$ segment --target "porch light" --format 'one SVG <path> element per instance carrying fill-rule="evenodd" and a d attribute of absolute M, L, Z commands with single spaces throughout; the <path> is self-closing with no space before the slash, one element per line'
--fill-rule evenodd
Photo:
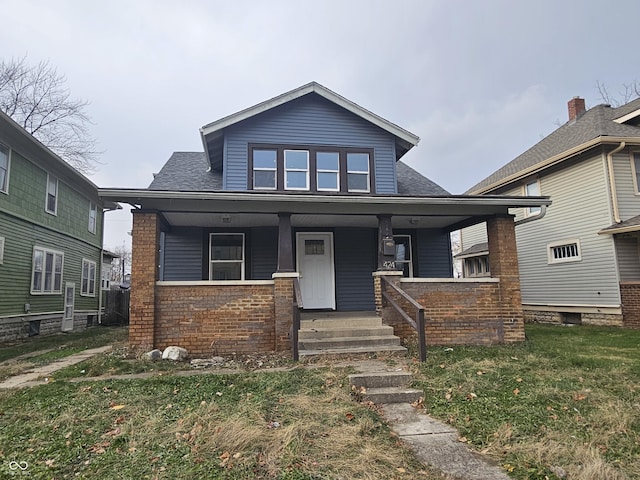
<path fill-rule="evenodd" d="M 419 221 L 419 218 L 412 217 L 411 219 L 410 217 L 409 223 L 413 225 L 417 225 Z"/>
<path fill-rule="evenodd" d="M 229 215 L 222 215 L 221 217 L 222 223 L 227 224 L 231 223 L 231 216 Z"/>

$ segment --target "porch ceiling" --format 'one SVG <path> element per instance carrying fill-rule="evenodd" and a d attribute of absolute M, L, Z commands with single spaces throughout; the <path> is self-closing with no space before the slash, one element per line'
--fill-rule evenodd
<path fill-rule="evenodd" d="M 542 206 L 551 204 L 549 197 L 481 196 L 377 196 L 320 195 L 305 193 L 219 192 L 178 192 L 170 191 L 115 189 L 99 189 L 102 199 L 118 202 L 127 203 L 137 208 L 161 212 L 172 226 L 213 226 L 233 224 L 235 217 L 238 226 L 277 225 L 277 212 L 287 212 L 292 214 L 292 225 L 297 226 L 324 226 L 328 225 L 377 226 L 377 215 L 392 215 L 395 228 L 448 228 L 476 218 L 481 222 L 486 216 L 508 213 L 509 208 Z"/>

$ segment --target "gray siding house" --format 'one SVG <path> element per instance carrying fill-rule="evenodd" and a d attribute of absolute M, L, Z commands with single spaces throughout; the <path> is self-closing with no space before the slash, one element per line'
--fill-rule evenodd
<path fill-rule="evenodd" d="M 586 111 L 584 99 L 577 97 L 568 102 L 569 121 L 531 148 L 468 190 L 469 194 L 545 195 L 552 197 L 553 207 L 548 209 L 518 209 L 513 211 L 516 215 L 516 227 L 524 318 L 535 321 L 602 324 L 640 327 L 640 253 L 640 98 L 617 108 L 601 104 Z M 457 257 L 463 259 L 465 276 L 490 275 L 486 261 L 486 232 L 482 223 L 461 231 L 462 253 Z"/>

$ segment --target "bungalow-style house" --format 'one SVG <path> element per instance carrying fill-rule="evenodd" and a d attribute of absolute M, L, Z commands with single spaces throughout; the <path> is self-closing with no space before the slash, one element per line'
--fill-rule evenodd
<path fill-rule="evenodd" d="M 352 343 L 367 333 L 376 341 L 393 327 L 395 335 L 408 336 L 412 330 L 392 305 L 408 305 L 395 286 L 423 305 L 428 343 L 485 343 L 518 341 L 524 338 L 512 217 L 507 213 L 510 207 L 538 208 L 551 202 L 546 198 L 453 196 L 399 160 L 418 143 L 418 137 L 314 82 L 201 127 L 200 132 L 205 152 L 175 152 L 146 189 L 100 189 L 102 199 L 133 205 L 133 259 L 131 289 L 130 341 L 132 346 L 147 349 L 180 344 L 194 354 L 268 351 L 292 348 L 291 338 L 296 338 L 294 302 L 311 319 L 312 329 L 302 326 L 300 348 L 314 349 L 322 345 L 322 339 L 309 337 L 337 326 Z M 485 220 L 492 226 L 488 248 L 496 250 L 493 279 L 453 280 L 449 231 Z M 374 329 L 353 331 L 362 316 L 372 317 L 380 324 Z M 359 351 L 384 348 L 381 341 L 375 345 L 361 346 Z M 322 312 L 336 312 L 339 318 L 323 319 Z M 411 319 L 417 313 L 408 308 Z"/>
<path fill-rule="evenodd" d="M 14 340 L 32 335 L 75 330 L 98 322 L 101 308 L 100 282 L 102 265 L 103 203 L 94 184 L 47 148 L 4 113 L 0 111 L 0 341 Z"/>
<path fill-rule="evenodd" d="M 514 212 L 518 219 L 538 219 L 516 228 L 523 306 L 525 319 L 544 322 L 596 324 L 640 327 L 640 98 L 617 108 L 601 104 L 587 110 L 584 99 L 576 97 L 568 102 L 569 121 L 528 150 L 468 190 L 467 194 L 482 195 L 508 194 L 548 195 L 553 199 L 553 209 L 525 208 Z M 491 252 L 487 252 L 485 226 L 478 224 L 461 232 L 465 276 L 477 277 L 490 274 Z"/>

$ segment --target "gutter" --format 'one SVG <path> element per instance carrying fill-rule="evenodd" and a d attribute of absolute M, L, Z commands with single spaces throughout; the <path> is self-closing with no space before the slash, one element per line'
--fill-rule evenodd
<path fill-rule="evenodd" d="M 607 154 L 607 164 L 609 176 L 609 180 L 613 210 L 614 223 L 621 223 L 619 212 L 617 196 L 614 173 L 613 162 L 613 155 L 619 152 L 626 146 L 626 142 L 622 141 L 614 150 Z"/>
<path fill-rule="evenodd" d="M 540 212 L 538 214 L 529 216 L 520 220 L 514 222 L 514 226 L 518 226 L 523 224 L 532 222 L 537 220 L 541 220 L 546 215 L 547 205 L 542 204 L 540 208 L 541 208 Z"/>

